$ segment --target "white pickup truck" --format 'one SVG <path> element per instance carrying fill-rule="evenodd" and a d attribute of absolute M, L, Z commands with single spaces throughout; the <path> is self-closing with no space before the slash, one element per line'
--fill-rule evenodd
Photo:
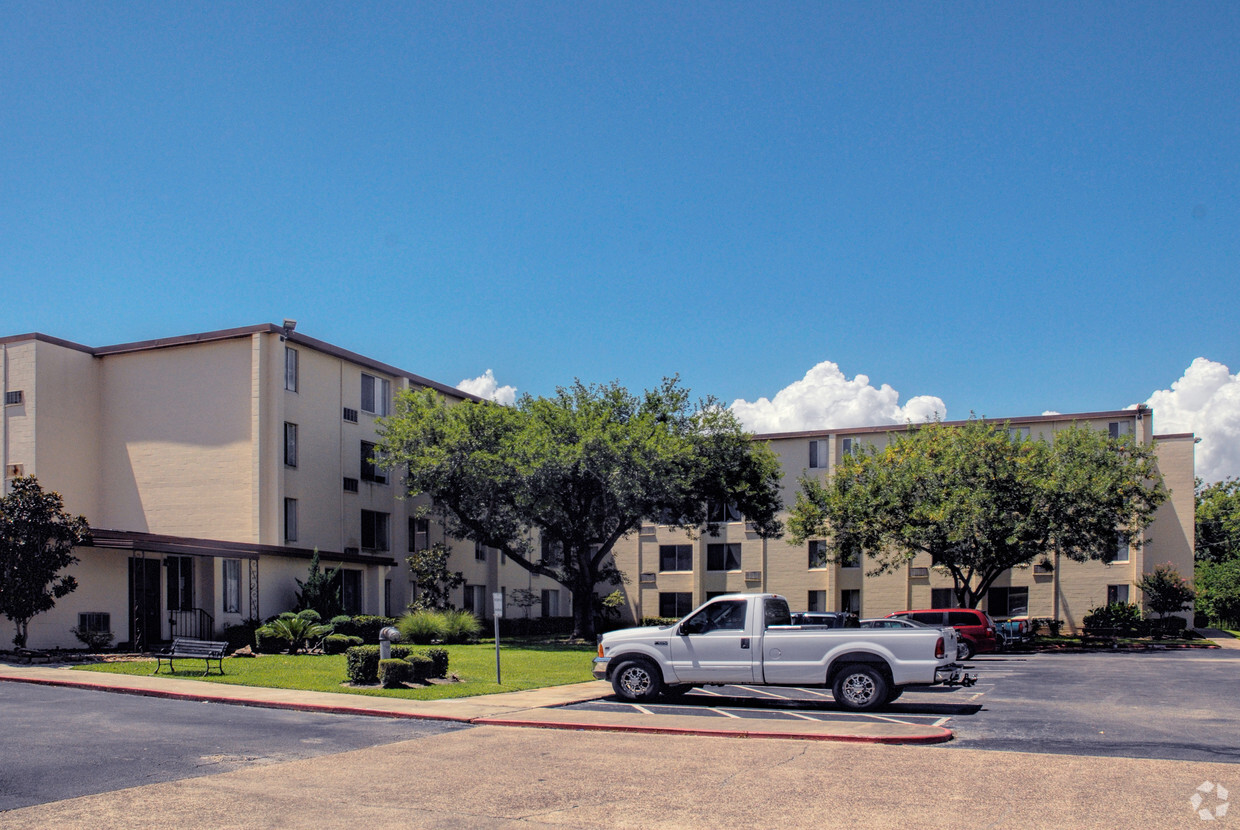
<path fill-rule="evenodd" d="M 715 597 L 672 626 L 631 628 L 607 633 L 601 636 L 593 671 L 595 678 L 609 680 L 618 696 L 635 702 L 680 695 L 696 686 L 733 684 L 830 688 L 838 705 L 851 711 L 869 711 L 895 700 L 907 687 L 943 684 L 968 686 L 977 680 L 955 663 L 957 647 L 955 630 L 931 628 L 885 629 L 828 628 L 824 626 L 793 626 L 787 599 L 776 594 L 734 594 Z"/>

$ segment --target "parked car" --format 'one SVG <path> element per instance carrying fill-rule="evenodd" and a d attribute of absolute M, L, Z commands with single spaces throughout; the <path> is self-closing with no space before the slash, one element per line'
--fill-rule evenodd
<path fill-rule="evenodd" d="M 935 627 L 949 626 L 956 630 L 964 648 L 959 659 L 969 659 L 976 653 L 991 653 L 999 651 L 1001 643 L 994 623 L 986 613 L 975 609 L 949 608 L 947 609 L 928 609 L 894 612 L 887 617 L 908 619 Z"/>
<path fill-rule="evenodd" d="M 911 619 L 894 617 L 887 618 L 874 618 L 861 620 L 859 624 L 861 628 L 895 629 L 900 628 L 926 628 L 931 626 Z M 962 660 L 971 656 L 971 652 L 963 639 L 958 639 L 957 659 Z"/>
<path fill-rule="evenodd" d="M 1027 616 L 1020 616 L 1002 620 L 996 620 L 995 625 L 997 633 L 1003 642 L 1005 648 L 1028 641 L 1031 637 L 1029 620 Z"/>
<path fill-rule="evenodd" d="M 858 615 L 847 612 L 791 612 L 792 625 L 805 626 L 821 626 L 831 628 L 856 628 L 860 627 Z"/>

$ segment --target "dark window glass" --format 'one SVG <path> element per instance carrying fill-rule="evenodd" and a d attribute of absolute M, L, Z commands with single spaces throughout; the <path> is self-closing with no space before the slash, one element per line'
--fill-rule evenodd
<path fill-rule="evenodd" d="M 933 588 L 931 594 L 931 608 L 947 608 L 954 607 L 956 603 L 954 591 L 949 588 Z"/>
<path fill-rule="evenodd" d="M 362 440 L 361 445 L 361 479 L 367 481 L 383 484 L 387 484 L 387 477 L 386 472 L 382 467 L 375 463 L 375 453 L 376 445 Z"/>
<path fill-rule="evenodd" d="M 692 545 L 661 545 L 659 549 L 660 553 L 660 571 L 692 571 Z"/>
<path fill-rule="evenodd" d="M 389 514 L 378 512 L 361 510 L 361 548 L 369 550 L 385 551 L 389 550 L 389 541 L 388 526 Z"/>
<path fill-rule="evenodd" d="M 718 543 L 707 545 L 707 570 L 714 571 L 736 571 L 741 569 L 740 557 L 741 553 L 741 545 L 737 543 Z"/>
<path fill-rule="evenodd" d="M 827 549 L 826 542 L 821 540 L 813 540 L 808 543 L 808 567 L 811 569 L 823 568 L 827 566 Z"/>
<path fill-rule="evenodd" d="M 764 621 L 766 627 L 786 625 L 791 625 L 791 613 L 786 601 L 781 598 L 770 598 L 765 602 L 764 613 Z"/>
<path fill-rule="evenodd" d="M 659 594 L 659 616 L 669 618 L 678 618 L 682 617 L 692 610 L 692 592 L 669 592 Z"/>

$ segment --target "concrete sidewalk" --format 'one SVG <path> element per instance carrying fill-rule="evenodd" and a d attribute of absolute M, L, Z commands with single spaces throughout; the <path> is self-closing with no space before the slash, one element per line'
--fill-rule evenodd
<path fill-rule="evenodd" d="M 1206 638 L 1211 640 L 1221 648 L 1225 649 L 1240 650 L 1240 640 L 1226 631 L 1212 628 L 1202 628 L 1196 630 Z"/>
<path fill-rule="evenodd" d="M 163 676 L 141 676 L 79 671 L 58 667 L 0 664 L 0 681 L 23 682 L 158 697 L 326 713 L 454 721 L 468 724 L 591 731 L 601 731 L 895 744 L 926 744 L 946 742 L 954 736 L 950 729 L 924 724 L 910 724 L 877 719 L 840 721 L 739 719 L 706 716 L 600 712 L 562 708 L 570 704 L 598 699 L 612 694 L 610 684 L 600 681 L 491 695 L 428 701 L 349 694 L 291 690 L 223 684 Z"/>

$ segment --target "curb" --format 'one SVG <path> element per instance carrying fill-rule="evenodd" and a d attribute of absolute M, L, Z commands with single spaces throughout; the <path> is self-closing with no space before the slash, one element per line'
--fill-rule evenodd
<path fill-rule="evenodd" d="M 650 726 L 623 724 L 574 723 L 561 721 L 525 720 L 494 716 L 466 717 L 403 712 L 337 705 L 264 700 L 251 700 L 199 693 L 189 693 L 106 685 L 70 680 L 0 676 L 0 681 L 14 682 L 55 687 L 76 688 L 162 699 L 188 700 L 271 709 L 398 719 L 450 722 L 470 725 L 554 729 L 571 731 L 614 732 L 687 736 L 771 739 L 897 745 L 930 745 L 948 742 L 954 738 L 954 732 L 944 727 L 928 727 L 936 731 L 930 734 L 907 736 L 871 736 L 735 729 L 717 729 L 694 727 Z"/>
<path fill-rule="evenodd" d="M 529 721 L 482 717 L 469 722 L 478 725 L 556 729 L 574 731 L 619 732 L 687 736 L 777 739 L 898 745 L 927 745 L 943 743 L 954 739 L 954 731 L 941 727 L 932 727 L 938 730 L 935 734 L 907 737 L 883 736 L 836 735 L 753 730 L 728 730 L 680 727 L 657 727 L 626 725 L 586 724 L 544 721 Z"/>

